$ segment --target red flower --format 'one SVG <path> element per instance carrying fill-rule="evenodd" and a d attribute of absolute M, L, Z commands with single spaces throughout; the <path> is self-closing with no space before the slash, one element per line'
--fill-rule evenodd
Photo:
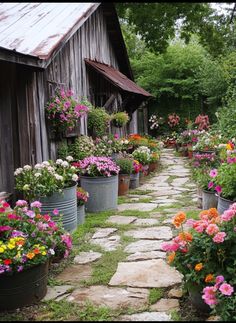
<path fill-rule="evenodd" d="M 3 260 L 3 263 L 6 265 L 10 265 L 12 262 L 12 260 L 10 259 L 7 259 Z"/>

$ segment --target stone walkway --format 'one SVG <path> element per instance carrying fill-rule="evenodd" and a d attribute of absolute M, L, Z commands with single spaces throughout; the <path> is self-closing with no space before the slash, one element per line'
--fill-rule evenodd
<path fill-rule="evenodd" d="M 171 311 L 179 311 L 179 300 L 182 295 L 181 286 L 182 278 L 181 274 L 167 264 L 165 258 L 165 252 L 161 251 L 161 243 L 171 239 L 173 235 L 171 219 L 179 210 L 197 210 L 197 203 L 196 186 L 190 180 L 187 159 L 182 157 L 175 157 L 174 150 L 170 149 L 164 149 L 161 156 L 162 171 L 153 176 L 134 192 L 139 194 L 129 194 L 129 203 L 120 204 L 117 211 L 107 219 L 107 228 L 98 228 L 89 239 L 89 243 L 102 247 L 103 252 L 82 252 L 75 257 L 73 265 L 67 268 L 55 278 L 66 285 L 50 287 L 45 299 L 54 299 L 58 301 L 65 299 L 72 302 L 82 303 L 89 300 L 97 306 L 107 306 L 112 309 L 131 308 L 133 314 L 119 316 L 119 321 L 172 321 Z M 91 263 L 99 260 L 106 251 L 113 251 L 122 247 L 121 233 L 117 227 L 125 224 L 128 229 L 121 232 L 128 240 L 123 249 L 127 256 L 123 261 L 118 263 L 117 269 L 107 285 L 94 285 L 86 287 L 80 285 L 81 282 L 90 279 L 92 274 Z M 161 288 L 164 292 L 163 297 L 153 304 L 148 303 L 151 288 Z M 135 210 L 146 212 L 146 217 L 135 216 Z M 134 210 L 133 215 L 123 215 L 121 211 Z M 148 194 L 143 194 L 145 190 Z"/>

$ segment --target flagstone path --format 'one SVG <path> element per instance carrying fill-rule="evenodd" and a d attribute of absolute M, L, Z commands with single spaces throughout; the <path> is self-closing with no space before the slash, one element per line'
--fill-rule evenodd
<path fill-rule="evenodd" d="M 82 252 L 75 257 L 73 265 L 68 267 L 55 278 L 65 283 L 63 286 L 48 287 L 48 292 L 45 299 L 53 299 L 57 301 L 64 299 L 71 302 L 76 302 L 80 304 L 89 300 L 97 306 L 107 306 L 112 309 L 125 308 L 133 308 L 133 314 L 122 315 L 116 320 L 123 321 L 172 321 L 171 310 L 179 311 L 179 300 L 182 295 L 181 287 L 182 275 L 166 262 L 166 254 L 161 249 L 161 242 L 170 240 L 173 236 L 171 219 L 179 210 L 198 210 L 196 188 L 195 184 L 191 182 L 187 159 L 182 157 L 176 157 L 173 149 L 163 149 L 161 159 L 162 171 L 155 174 L 136 190 L 136 194 L 129 193 L 129 203 L 118 204 L 118 209 L 107 221 L 108 228 L 97 228 L 90 238 L 89 243 L 101 246 L 104 252 L 117 250 L 123 246 L 121 240 L 121 233 L 115 226 L 127 225 L 128 229 L 123 234 L 129 241 L 124 247 L 124 252 L 128 255 L 123 261 L 118 263 L 116 271 L 107 285 L 96 285 L 85 287 L 80 285 L 81 281 L 88 280 L 92 274 L 91 264 L 101 259 L 103 253 L 91 251 L 87 252 Z M 150 288 L 163 288 L 165 296 L 152 305 L 148 303 Z M 134 216 L 121 215 L 124 210 L 132 210 L 148 212 L 148 217 Z M 148 191 L 144 196 L 143 191 Z"/>

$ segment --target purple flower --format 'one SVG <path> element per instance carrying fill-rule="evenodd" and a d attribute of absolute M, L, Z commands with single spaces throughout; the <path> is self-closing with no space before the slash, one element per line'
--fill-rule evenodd
<path fill-rule="evenodd" d="M 21 272 L 22 271 L 24 267 L 21 265 L 17 267 L 17 272 Z"/>
<path fill-rule="evenodd" d="M 22 237 L 26 237 L 29 236 L 25 233 L 21 231 L 15 230 L 13 230 L 11 236 L 12 237 L 20 237 L 18 236 Z"/>
<path fill-rule="evenodd" d="M 26 213 L 26 215 L 30 217 L 30 218 L 34 218 L 35 216 L 36 215 L 34 211 L 30 210 L 29 209 Z"/>

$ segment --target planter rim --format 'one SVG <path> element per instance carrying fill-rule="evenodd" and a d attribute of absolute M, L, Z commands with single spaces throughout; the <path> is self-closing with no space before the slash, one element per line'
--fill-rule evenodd
<path fill-rule="evenodd" d="M 228 202 L 232 202 L 232 203 L 235 201 L 228 199 L 224 198 L 221 196 L 217 194 L 215 194 L 217 197 L 223 200 Z"/>
<path fill-rule="evenodd" d="M 114 177 L 119 175 L 117 174 L 118 175 L 104 176 L 92 176 L 80 175 L 80 178 L 88 178 L 93 179 L 104 178 L 102 179 L 106 178 L 109 178 Z"/>
<path fill-rule="evenodd" d="M 215 192 L 204 189 L 202 189 L 203 192 L 216 195 Z"/>
<path fill-rule="evenodd" d="M 78 182 L 73 181 L 71 186 L 64 188 L 62 188 L 63 192 L 65 190 L 69 190 L 74 187 L 78 185 Z M 54 191 L 51 195 L 47 195 L 41 196 L 43 195 L 36 197 L 39 198 L 45 198 L 50 197 L 54 194 L 62 194 L 62 192 L 56 191 Z"/>

